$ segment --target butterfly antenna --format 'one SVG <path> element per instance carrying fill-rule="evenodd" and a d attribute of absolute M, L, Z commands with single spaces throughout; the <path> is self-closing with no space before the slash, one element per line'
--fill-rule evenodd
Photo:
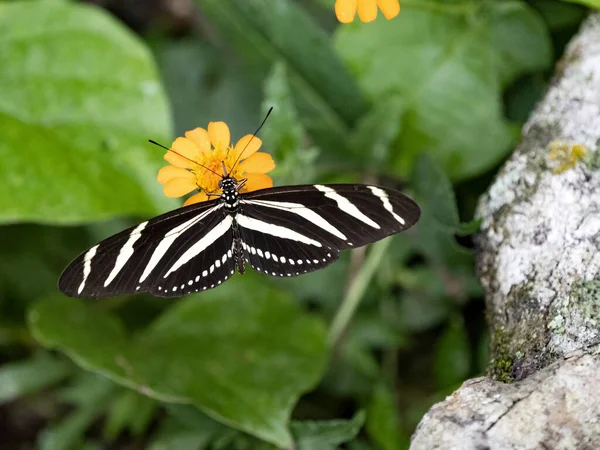
<path fill-rule="evenodd" d="M 173 153 L 193 163 L 198 165 L 203 168 L 211 172 L 219 177 L 222 177 L 222 175 L 207 167 L 201 164 L 196 161 L 189 158 L 172 149 L 165 146 L 153 140 L 149 140 L 149 142 L 155 145 Z"/>
<path fill-rule="evenodd" d="M 265 123 L 271 113 L 274 107 L 270 107 L 266 115 L 260 125 L 257 129 L 253 134 L 251 139 L 250 139 L 246 145 L 242 150 L 235 161 L 231 168 L 230 173 L 232 173 L 234 169 L 241 157 L 244 152 L 249 145 L 256 136 Z"/>

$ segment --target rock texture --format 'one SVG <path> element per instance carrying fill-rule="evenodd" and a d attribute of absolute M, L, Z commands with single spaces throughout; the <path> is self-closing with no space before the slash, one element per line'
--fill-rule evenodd
<path fill-rule="evenodd" d="M 600 449 L 600 403 L 597 399 L 600 387 L 600 348 L 596 347 L 592 352 L 579 352 L 563 359 L 517 383 L 507 384 L 484 377 L 466 381 L 462 387 L 443 402 L 434 406 L 421 421 L 413 437 L 411 449 L 454 449 L 469 450 L 504 449 Z"/>
<path fill-rule="evenodd" d="M 478 241 L 478 268 L 485 291 L 492 342 L 490 368 L 492 379 L 482 378 L 468 381 L 455 393 L 429 411 L 414 434 L 411 448 L 479 449 L 600 448 L 600 357 L 597 346 L 600 342 L 600 169 L 600 156 L 596 150 L 600 141 L 600 14 L 589 17 L 569 46 L 551 86 L 524 128 L 522 141 L 479 204 L 478 215 L 483 221 Z"/>

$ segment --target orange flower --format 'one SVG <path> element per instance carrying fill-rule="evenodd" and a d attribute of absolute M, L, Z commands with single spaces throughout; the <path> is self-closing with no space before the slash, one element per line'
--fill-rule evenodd
<path fill-rule="evenodd" d="M 257 152 L 262 144 L 261 138 L 251 135 L 247 135 L 241 138 L 234 146 L 230 146 L 230 132 L 228 126 L 223 122 L 210 122 L 207 130 L 200 128 L 185 132 L 185 137 L 176 138 L 171 147 L 172 151 L 168 151 L 163 158 L 172 165 L 161 168 L 157 178 L 158 182 L 164 185 L 164 192 L 167 197 L 175 198 L 183 196 L 197 189 L 201 191 L 187 199 L 184 205 L 188 205 L 212 199 L 208 194 L 218 194 L 220 190 L 218 184 L 221 178 L 224 164 L 228 174 L 239 181 L 244 178 L 248 179 L 241 191 L 248 192 L 273 186 L 273 181 L 266 173 L 274 169 L 275 163 L 269 154 L 262 152 Z"/>
<path fill-rule="evenodd" d="M 390 20 L 399 14 L 400 10 L 400 5 L 399 0 L 336 0 L 335 7 L 336 16 L 341 23 L 349 23 L 353 21 L 355 16 L 357 10 L 359 17 L 362 22 L 370 22 L 374 21 L 377 15 L 377 6 L 381 10 L 386 19 Z"/>

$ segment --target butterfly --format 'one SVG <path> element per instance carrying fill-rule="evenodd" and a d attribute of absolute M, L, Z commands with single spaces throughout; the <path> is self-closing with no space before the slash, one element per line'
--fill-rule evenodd
<path fill-rule="evenodd" d="M 217 287 L 237 272 L 243 275 L 247 264 L 254 269 L 270 276 L 291 277 L 321 269 L 338 259 L 340 251 L 360 247 L 410 228 L 420 218 L 420 209 L 414 201 L 398 191 L 381 186 L 358 184 L 320 184 L 273 187 L 250 192 L 242 192 L 246 179 L 238 180 L 228 174 L 224 164 L 219 184 L 220 192 L 214 200 L 188 205 L 148 220 L 104 240 L 87 250 L 70 263 L 60 277 L 58 285 L 63 294 L 73 297 L 103 297 L 146 292 L 158 297 L 177 297 Z"/>

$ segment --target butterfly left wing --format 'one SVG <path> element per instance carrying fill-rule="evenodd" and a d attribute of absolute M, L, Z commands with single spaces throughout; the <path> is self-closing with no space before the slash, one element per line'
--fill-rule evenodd
<path fill-rule="evenodd" d="M 217 200 L 180 208 L 157 217 L 110 237 L 78 256 L 64 271 L 59 280 L 59 290 L 72 297 L 103 297 L 144 292 L 150 292 L 157 296 L 170 297 L 179 296 L 216 286 L 229 277 L 234 269 L 232 218 L 223 211 L 222 204 Z"/>
<path fill-rule="evenodd" d="M 241 206 L 236 218 L 246 258 L 250 265 L 270 275 L 293 276 L 321 268 L 336 260 L 340 250 L 359 247 L 407 229 L 418 221 L 420 214 L 419 208 L 414 201 L 398 191 L 377 186 L 339 184 L 335 185 L 307 185 L 265 189 L 242 195 L 240 202 Z"/>

